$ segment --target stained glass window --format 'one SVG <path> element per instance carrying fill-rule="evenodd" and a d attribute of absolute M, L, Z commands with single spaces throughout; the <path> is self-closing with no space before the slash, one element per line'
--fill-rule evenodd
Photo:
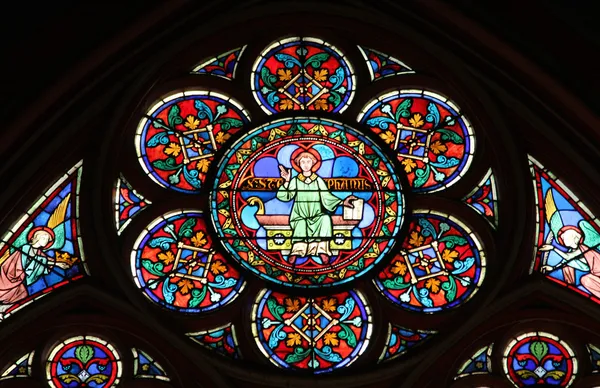
<path fill-rule="evenodd" d="M 413 330 L 393 324 L 388 324 L 388 333 L 385 347 L 379 359 L 379 362 L 383 362 L 392 360 L 406 353 L 410 349 L 422 343 L 436 333 L 435 331 Z"/>
<path fill-rule="evenodd" d="M 319 39 L 306 37 L 294 37 L 277 41 L 268 46 L 255 61 L 251 77 L 251 87 L 256 100 L 263 110 L 268 114 L 289 110 L 310 110 L 328 112 L 342 112 L 346 109 L 353 99 L 356 83 L 353 68 L 343 54 L 335 47 Z"/>
<path fill-rule="evenodd" d="M 590 358 L 593 373 L 600 373 L 600 349 L 596 346 L 591 344 L 587 344 L 587 348 Z"/>
<path fill-rule="evenodd" d="M 534 178 L 534 184 L 537 212 L 537 230 L 535 243 L 536 251 L 535 258 L 533 262 L 533 270 L 539 271 L 545 274 L 547 278 L 592 299 L 600 304 L 600 252 L 597 248 L 600 244 L 600 225 L 594 216 L 576 196 L 558 179 L 538 162 L 530 157 L 531 170 Z"/>
<path fill-rule="evenodd" d="M 0 321 L 25 305 L 61 286 L 83 277 L 87 272 L 84 261 L 79 230 L 78 213 L 79 187 L 82 170 L 81 161 L 55 182 L 9 230 L 3 237 L 0 244 Z"/>
<path fill-rule="evenodd" d="M 372 332 L 371 313 L 363 296 L 357 290 L 313 298 L 289 295 L 264 289 L 259 295 L 252 312 L 253 330 L 256 342 L 263 353 L 271 362 L 280 367 L 311 371 L 316 374 L 327 372 L 349 365 L 365 351 Z"/>
<path fill-rule="evenodd" d="M 454 217 L 432 211 L 416 210 L 403 243 L 401 253 L 395 256 L 377 277 L 375 283 L 387 298 L 404 308 L 410 310 L 431 313 L 458 306 L 474 295 L 483 280 L 485 273 L 485 257 L 481 243 L 475 234 L 470 231 L 468 227 Z"/>
<path fill-rule="evenodd" d="M 187 334 L 190 338 L 204 347 L 224 356 L 236 359 L 241 358 L 241 353 L 238 346 L 235 332 L 235 328 L 233 324 L 229 323 L 228 324 L 212 329 Z"/>
<path fill-rule="evenodd" d="M 489 169 L 479 184 L 464 198 L 465 202 L 488 220 L 493 227 L 497 226 L 498 208 L 498 198 L 495 177 L 491 169 Z"/>
<path fill-rule="evenodd" d="M 118 234 L 120 235 L 131 221 L 133 217 L 146 208 L 151 202 L 135 190 L 133 188 L 125 179 L 122 175 L 117 180 L 115 187 L 114 197 L 115 209 L 115 220 Z"/>
<path fill-rule="evenodd" d="M 46 366 L 46 374 L 49 385 L 54 388 L 67 388 L 84 387 L 107 388 L 117 385 L 122 375 L 122 363 L 119 355 L 115 348 L 105 340 L 91 336 L 79 336 L 67 339 L 55 345 L 49 354 Z"/>
<path fill-rule="evenodd" d="M 0 380 L 3 380 L 20 377 L 30 377 L 31 375 L 32 364 L 35 351 L 31 351 L 18 359 L 3 370 L 0 376 Z"/>
<path fill-rule="evenodd" d="M 414 73 L 414 71 L 403 62 L 384 53 L 375 50 L 360 46 L 358 47 L 367 64 L 369 71 L 371 80 L 375 81 L 385 77 L 397 75 Z"/>
<path fill-rule="evenodd" d="M 479 349 L 467 360 L 464 362 L 458 370 L 457 374 L 454 379 L 457 379 L 472 375 L 481 374 L 486 374 L 492 372 L 492 352 L 493 344 L 490 344 Z"/>
<path fill-rule="evenodd" d="M 505 374 L 516 387 L 534 386 L 540 384 L 547 384 L 553 386 L 567 387 L 571 385 L 576 375 L 578 367 L 574 353 L 568 345 L 552 334 L 541 332 L 533 332 L 520 335 L 511 341 L 504 351 L 503 366 Z"/>
<path fill-rule="evenodd" d="M 244 286 L 244 282 L 238 270 L 231 266 L 225 257 L 213 249 L 213 241 L 207 230 L 204 215 L 199 211 L 181 210 L 167 214 L 154 220 L 140 235 L 135 243 L 131 256 L 131 267 L 134 279 L 137 285 L 150 300 L 166 308 L 186 313 L 198 313 L 213 310 L 230 302 L 237 297 Z"/>
<path fill-rule="evenodd" d="M 379 148 L 356 130 L 333 121 L 314 118 L 299 118 L 276 121 L 249 132 L 232 146 L 218 166 L 217 178 L 212 191 L 212 217 L 221 241 L 229 253 L 246 268 L 263 278 L 290 287 L 315 288 L 343 283 L 363 274 L 383 258 L 393 245 L 403 219 L 403 198 L 398 178 L 390 161 Z"/>
<path fill-rule="evenodd" d="M 439 94 L 423 90 L 401 90 L 384 94 L 370 102 L 365 106 L 357 118 L 359 122 L 364 123 L 396 152 L 411 185 L 416 192 L 432 192 L 441 190 L 455 183 L 464 175 L 471 163 L 475 147 L 475 140 L 472 127 L 456 105 L 447 98 Z"/>
<path fill-rule="evenodd" d="M 147 174 L 160 186 L 186 193 L 196 193 L 201 188 L 215 153 L 221 146 L 249 120 L 249 115 L 236 101 L 224 95 L 215 92 L 191 90 L 172 94 L 157 102 L 140 122 L 135 138 L 135 143 L 139 161 Z"/>
<path fill-rule="evenodd" d="M 405 89 L 383 94 L 367 103 L 357 119 L 364 132 L 339 121 L 355 96 L 357 81 L 352 64 L 343 51 L 320 39 L 307 37 L 285 37 L 272 42 L 255 58 L 240 58 L 246 45 L 205 60 L 194 68 L 192 74 L 209 74 L 232 80 L 237 68 L 250 68 L 250 90 L 264 114 L 277 116 L 271 121 L 252 125 L 245 109 L 231 97 L 208 90 L 176 91 L 154 103 L 139 123 L 134 140 L 138 159 L 146 175 L 166 190 L 161 206 L 173 199 L 173 211 L 161 210 L 143 231 L 130 231 L 137 236 L 129 259 L 133 280 L 146 297 L 158 306 L 184 314 L 205 314 L 234 302 L 243 289 L 258 290 L 249 318 L 255 342 L 267 361 L 283 369 L 310 374 L 328 373 L 351 365 L 367 350 L 373 330 L 371 311 L 362 286 L 375 287 L 390 301 L 415 313 L 435 313 L 459 307 L 476 293 L 484 278 L 486 263 L 482 242 L 465 223 L 454 216 L 410 204 L 414 193 L 434 193 L 455 184 L 468 170 L 475 151 L 474 131 L 459 107 L 442 94 L 420 89 Z M 236 329 L 244 331 L 247 318 L 230 318 L 200 331 L 185 333 L 189 339 L 231 360 L 252 357 L 236 339 Z M 380 363 L 396 359 L 437 333 L 386 322 L 388 334 L 383 348 L 372 349 Z M 352 44 L 346 53 L 365 58 L 372 81 L 414 71 L 404 63 L 384 53 Z M 480 212 L 487 204 L 491 212 L 482 211 L 493 223 L 497 214 L 495 185 L 491 169 L 477 189 L 463 200 Z M 117 225 L 122 228 L 147 202 L 128 185 L 129 198 L 118 198 Z M 198 201 L 194 209 L 177 210 L 181 192 Z M 143 352 L 135 349 L 139 369 Z M 155 362 L 145 355 L 149 367 Z"/>
<path fill-rule="evenodd" d="M 191 71 L 194 74 L 206 74 L 216 76 L 230 80 L 235 78 L 235 75 L 240 58 L 247 46 L 243 46 L 226 52 L 219 55 L 203 61 Z"/>
<path fill-rule="evenodd" d="M 133 367 L 134 367 L 133 373 L 136 378 L 151 378 L 160 380 L 165 381 L 170 381 L 170 380 L 161 365 L 145 352 L 139 349 L 133 348 L 132 347 L 132 351 L 134 359 Z"/>

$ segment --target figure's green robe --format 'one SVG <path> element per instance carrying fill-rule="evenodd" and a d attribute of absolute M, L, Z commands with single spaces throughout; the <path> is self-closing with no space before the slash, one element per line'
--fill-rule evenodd
<path fill-rule="evenodd" d="M 293 231 L 292 238 L 292 243 L 299 242 L 307 242 L 319 241 L 331 238 L 333 234 L 331 216 L 324 211 L 332 212 L 344 201 L 329 192 L 325 181 L 320 177 L 313 173 L 309 178 L 301 174 L 280 186 L 277 194 L 277 198 L 282 201 L 286 202 L 294 199 L 294 203 L 290 215 L 290 225 Z"/>

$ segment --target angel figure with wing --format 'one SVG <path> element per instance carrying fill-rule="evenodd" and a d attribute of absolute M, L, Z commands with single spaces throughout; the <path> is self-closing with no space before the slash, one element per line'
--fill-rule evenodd
<path fill-rule="evenodd" d="M 564 225 L 563 217 L 557 209 L 552 190 L 548 190 L 545 199 L 545 210 L 547 222 L 550 226 L 552 234 L 556 242 L 567 250 L 564 251 L 551 244 L 542 245 L 539 250 L 543 252 L 555 251 L 560 257 L 560 261 L 555 265 L 544 264 L 541 268 L 542 272 L 547 273 L 561 269 L 566 283 L 575 285 L 577 280 L 575 270 L 586 272 L 579 280 L 580 284 L 591 294 L 600 299 L 600 252 L 598 248 L 600 244 L 600 235 L 590 223 L 583 219 L 578 222 L 577 226 L 571 225 Z"/>
<path fill-rule="evenodd" d="M 16 239 L 0 258 L 0 313 L 8 310 L 12 305 L 29 296 L 28 287 L 32 285 L 42 277 L 49 274 L 54 265 L 65 270 L 72 266 L 76 260 L 72 259 L 61 260 L 49 255 L 47 251 L 57 251 L 63 248 L 65 244 L 65 218 L 70 197 L 69 193 L 59 204 L 53 212 L 44 226 L 34 226 L 34 222 L 30 223 Z"/>

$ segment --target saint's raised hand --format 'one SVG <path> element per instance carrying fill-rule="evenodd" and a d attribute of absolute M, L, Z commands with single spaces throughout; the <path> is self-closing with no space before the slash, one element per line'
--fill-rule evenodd
<path fill-rule="evenodd" d="M 351 195 L 344 199 L 343 205 L 346 207 L 350 208 L 354 208 L 354 204 L 353 203 L 354 200 L 358 199 L 356 196 L 352 195 Z"/>
<path fill-rule="evenodd" d="M 280 172 L 280 176 L 287 182 L 289 182 L 291 178 L 291 174 L 290 170 L 287 170 L 283 165 L 279 165 Z"/>

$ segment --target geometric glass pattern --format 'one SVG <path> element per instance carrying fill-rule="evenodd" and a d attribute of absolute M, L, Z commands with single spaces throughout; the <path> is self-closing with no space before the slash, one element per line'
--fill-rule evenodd
<path fill-rule="evenodd" d="M 135 190 L 132 187 L 121 174 L 117 180 L 114 193 L 115 213 L 115 220 L 117 229 L 117 233 L 119 236 L 131 221 L 133 217 L 146 208 L 146 207 L 152 203 Z"/>
<path fill-rule="evenodd" d="M 492 370 L 492 361 L 491 357 L 493 344 L 490 344 L 479 349 L 467 360 L 465 361 L 459 369 L 456 377 L 455 375 L 454 380 L 464 377 L 472 375 L 481 374 L 489 374 Z"/>
<path fill-rule="evenodd" d="M 133 373 L 135 378 L 151 378 L 160 380 L 165 381 L 170 381 L 164 370 L 161 365 L 157 362 L 145 352 L 139 349 L 132 348 L 132 351 L 134 359 L 134 368 Z"/>
<path fill-rule="evenodd" d="M 370 75 L 371 81 L 375 81 L 385 77 L 397 75 L 415 73 L 411 68 L 399 60 L 381 52 L 361 46 L 358 47 L 363 57 L 367 63 Z"/>
<path fill-rule="evenodd" d="M 186 313 L 200 313 L 210 311 L 233 301 L 244 287 L 244 282 L 239 272 L 229 264 L 226 258 L 214 250 L 211 237 L 208 233 L 204 217 L 200 211 L 180 210 L 163 215 L 151 222 L 139 236 L 131 253 L 131 271 L 136 284 L 150 300 L 168 309 Z"/>
<path fill-rule="evenodd" d="M 591 299 L 600 304 L 600 226 L 598 220 L 576 196 L 558 179 L 530 156 L 530 163 L 534 186 L 536 202 L 537 230 L 535 243 L 536 253 L 531 270 L 542 272 L 549 279 Z"/>
<path fill-rule="evenodd" d="M 15 312 L 16 310 L 59 287 L 81 278 L 87 273 L 83 255 L 81 238 L 79 231 L 78 210 L 79 192 L 82 169 L 80 161 L 50 187 L 33 205 L 9 230 L 0 241 L 0 320 Z"/>
<path fill-rule="evenodd" d="M 315 297 L 293 296 L 264 289 L 260 292 L 252 311 L 253 332 L 255 340 L 263 354 L 274 364 L 280 367 L 307 371 L 316 374 L 329 372 L 347 366 L 356 360 L 365 351 L 372 332 L 371 314 L 363 296 L 357 291 L 349 291 L 327 296 Z"/>
<path fill-rule="evenodd" d="M 491 169 L 489 169 L 479 184 L 463 199 L 466 203 L 468 205 L 474 209 L 484 217 L 493 227 L 497 227 L 498 207 L 498 199 L 496 183 L 494 175 Z"/>
<path fill-rule="evenodd" d="M 587 349 L 589 353 L 592 366 L 592 369 L 593 373 L 600 373 L 600 348 L 591 344 L 587 344 Z"/>
<path fill-rule="evenodd" d="M 379 362 L 386 362 L 394 359 L 406 353 L 411 348 L 419 345 L 436 333 L 435 331 L 413 330 L 392 324 L 389 324 L 388 331 L 388 335 L 385 347 L 379 359 Z"/>
<path fill-rule="evenodd" d="M 383 94 L 368 103 L 357 117 L 357 121 L 366 125 L 396 152 L 409 181 L 415 192 L 433 192 L 441 190 L 455 183 L 465 174 L 471 163 L 475 147 L 475 139 L 472 127 L 456 105 L 447 98 L 439 94 L 423 90 L 401 90 Z"/>
<path fill-rule="evenodd" d="M 213 329 L 211 329 L 193 333 L 187 333 L 186 335 L 196 342 L 208 349 L 212 350 L 218 354 L 235 359 L 241 359 L 241 354 L 237 342 L 234 326 L 230 323 Z"/>
<path fill-rule="evenodd" d="M 160 186 L 185 193 L 197 193 L 205 179 L 214 155 L 230 137 L 242 128 L 250 119 L 248 113 L 234 100 L 224 95 L 210 91 L 186 90 L 163 98 L 150 108 L 143 119 L 139 123 L 135 138 L 135 144 L 138 158 L 147 175 Z"/>
<path fill-rule="evenodd" d="M 242 46 L 242 47 L 231 50 L 212 58 L 202 61 L 200 65 L 196 66 L 192 71 L 192 74 L 206 74 L 215 76 L 230 80 L 234 79 L 238 64 L 241 56 L 246 47 L 247 46 Z"/>
<path fill-rule="evenodd" d="M 219 163 L 211 197 L 212 219 L 221 243 L 236 261 L 262 278 L 281 285 L 298 288 L 319 288 L 349 282 L 367 272 L 383 258 L 396 242 L 395 238 L 402 224 L 404 212 L 402 190 L 392 162 L 381 149 L 356 130 L 331 120 L 299 117 L 277 120 L 246 133 L 226 153 Z"/>
<path fill-rule="evenodd" d="M 512 340 L 504 351 L 503 366 L 505 374 L 516 387 L 533 386 L 539 385 L 567 387 L 571 385 L 577 373 L 577 361 L 571 348 L 557 337 L 551 334 L 542 332 L 533 332 L 523 334 Z"/>
<path fill-rule="evenodd" d="M 24 355 L 17 360 L 13 363 L 8 366 L 0 375 L 0 380 L 4 380 L 12 378 L 21 377 L 31 377 L 32 361 L 33 361 L 34 351 L 32 351 Z"/>
<path fill-rule="evenodd" d="M 99 338 L 90 336 L 78 336 L 60 342 L 50 352 L 46 365 L 46 375 L 49 385 L 54 388 L 68 388 L 83 387 L 106 388 L 117 386 L 122 374 L 122 363 L 119 355 L 115 348 L 108 342 Z"/>
<path fill-rule="evenodd" d="M 402 246 L 403 250 L 391 260 L 375 280 L 375 284 L 385 296 L 393 302 L 408 310 L 432 313 L 455 307 L 470 299 L 477 291 L 485 276 L 485 256 L 480 242 L 475 234 L 470 231 L 468 227 L 454 217 L 432 211 L 415 210 L 406 238 Z"/>
<path fill-rule="evenodd" d="M 348 107 L 354 95 L 356 81 L 352 67 L 342 53 L 335 47 L 319 39 L 294 37 L 277 41 L 268 46 L 260 55 L 254 64 L 251 77 L 251 87 L 256 101 L 267 114 L 277 113 L 288 110 L 319 110 L 324 112 L 341 113 Z"/>

